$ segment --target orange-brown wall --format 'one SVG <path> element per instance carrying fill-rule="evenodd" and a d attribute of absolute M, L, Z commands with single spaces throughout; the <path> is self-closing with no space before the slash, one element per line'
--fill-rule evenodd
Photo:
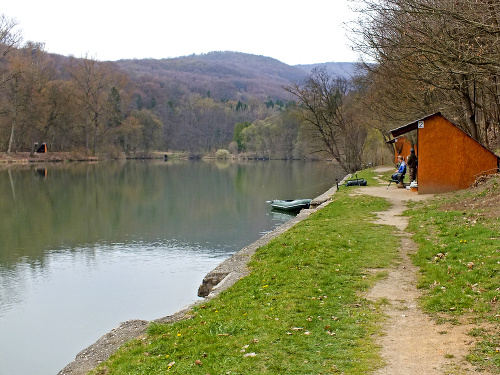
<path fill-rule="evenodd" d="M 423 126 L 418 128 L 418 142 L 419 146 L 418 163 L 418 173 L 417 177 L 419 194 L 446 192 L 468 188 L 481 173 L 496 173 L 498 166 L 498 157 L 463 132 L 441 115 L 437 114 L 425 119 Z"/>
<path fill-rule="evenodd" d="M 395 142 L 395 164 L 399 163 L 398 162 L 397 158 L 399 155 L 404 157 L 405 162 L 407 157 L 410 153 L 411 148 L 413 147 L 410 140 L 406 137 L 399 137 Z M 398 150 L 400 151 L 398 154 Z"/>

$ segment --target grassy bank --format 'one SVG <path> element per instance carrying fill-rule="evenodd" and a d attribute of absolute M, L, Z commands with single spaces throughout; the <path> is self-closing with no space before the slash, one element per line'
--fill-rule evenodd
<path fill-rule="evenodd" d="M 500 331 L 499 326 L 500 316 L 498 299 L 500 294 L 500 175 L 480 181 L 476 187 L 464 191 L 437 196 L 430 204 L 415 203 L 407 213 L 411 218 L 408 230 L 415 233 L 414 238 L 419 245 L 418 253 L 414 256 L 414 261 L 421 269 L 421 276 L 418 287 L 424 290 L 423 308 L 439 320 L 447 320 L 459 324 L 471 324 L 470 335 L 479 340 L 479 344 L 469 356 L 468 360 L 480 369 L 500 374 Z"/>
<path fill-rule="evenodd" d="M 131 342 L 93 373 L 98 374 L 155 374 L 167 372 L 175 374 L 311 374 L 343 372 L 353 374 L 365 374 L 381 365 L 373 335 L 381 316 L 372 304 L 360 297 L 361 292 L 367 290 L 380 275 L 372 270 L 389 266 L 397 253 L 398 241 L 392 234 L 393 228 L 370 223 L 375 211 L 386 210 L 389 204 L 383 199 L 367 197 L 348 197 L 346 189 L 341 189 L 333 203 L 314 214 L 265 246 L 259 249 L 250 265 L 252 273 L 216 298 L 202 306 L 195 307 L 186 320 L 173 324 L 152 324 L 147 336 Z"/>

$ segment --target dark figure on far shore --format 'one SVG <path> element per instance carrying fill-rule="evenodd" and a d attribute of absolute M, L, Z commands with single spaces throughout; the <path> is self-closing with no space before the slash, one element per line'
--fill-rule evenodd
<path fill-rule="evenodd" d="M 407 158 L 407 164 L 409 171 L 409 179 L 410 183 L 417 180 L 418 159 L 413 148 L 411 148 L 410 153 L 410 154 Z"/>

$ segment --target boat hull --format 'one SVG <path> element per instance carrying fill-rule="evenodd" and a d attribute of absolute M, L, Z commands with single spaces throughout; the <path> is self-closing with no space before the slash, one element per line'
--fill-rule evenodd
<path fill-rule="evenodd" d="M 272 208 L 274 209 L 286 211 L 298 211 L 305 208 L 309 208 L 310 204 L 312 200 L 310 199 L 298 199 L 294 200 L 272 200 L 271 203 Z"/>
<path fill-rule="evenodd" d="M 348 180 L 345 182 L 345 186 L 365 186 L 367 185 L 367 181 L 364 179 L 350 179 L 352 180 Z"/>

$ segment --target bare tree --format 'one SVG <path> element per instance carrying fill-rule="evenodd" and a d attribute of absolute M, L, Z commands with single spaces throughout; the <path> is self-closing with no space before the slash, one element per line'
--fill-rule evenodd
<path fill-rule="evenodd" d="M 310 137 L 314 138 L 315 152 L 326 152 L 337 162 L 344 171 L 351 173 L 361 168 L 361 162 L 362 148 L 366 134 L 360 124 L 355 122 L 353 117 L 348 110 L 348 96 L 352 88 L 346 79 L 330 75 L 326 68 L 315 68 L 305 84 L 294 83 L 284 89 L 298 98 L 299 104 L 298 108 L 301 115 L 303 130 L 310 134 Z"/>
<path fill-rule="evenodd" d="M 7 82 L 14 78 L 14 72 L 11 71 L 8 66 L 8 54 L 14 50 L 18 46 L 21 41 L 20 32 L 15 30 L 17 26 L 16 21 L 7 17 L 3 13 L 0 16 L 0 115 L 4 115 L 9 113 L 9 107 L 6 105 L 5 94 L 2 89 L 3 89 Z M 11 127 L 9 142 L 9 153 L 12 142 L 11 144 L 14 135 Z"/>
<path fill-rule="evenodd" d="M 0 81 L 0 87 L 2 87 L 5 82 L 9 79 L 11 75 L 5 69 L 5 64 L 7 60 L 7 55 L 20 45 L 21 39 L 20 31 L 16 30 L 17 25 L 16 21 L 7 17 L 3 13 L 0 16 Z"/>
<path fill-rule="evenodd" d="M 112 122 L 108 121 L 110 117 L 108 111 L 114 111 L 113 106 L 110 106 L 109 98 L 113 88 L 122 86 L 122 76 L 114 71 L 112 67 L 109 63 L 105 63 L 89 58 L 82 59 L 72 59 L 69 67 L 69 71 L 74 83 L 74 95 L 80 106 L 85 140 L 85 147 L 87 155 L 92 145 L 93 154 L 97 154 L 97 149 L 100 138 L 111 128 Z"/>

